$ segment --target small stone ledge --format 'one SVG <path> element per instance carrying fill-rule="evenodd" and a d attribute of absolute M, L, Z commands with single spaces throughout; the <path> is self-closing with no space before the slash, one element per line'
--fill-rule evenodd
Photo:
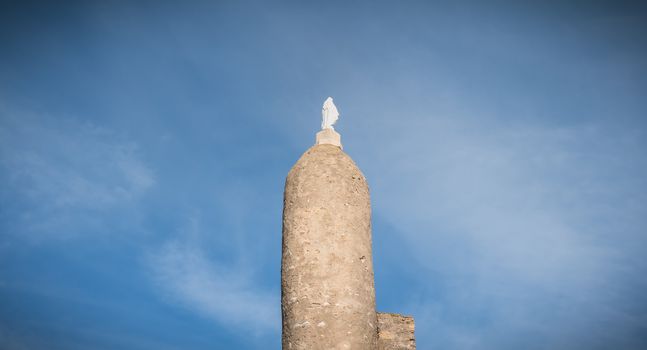
<path fill-rule="evenodd" d="M 320 131 L 316 134 L 316 140 L 315 145 L 325 144 L 329 144 L 337 146 L 343 149 L 341 142 L 341 135 L 331 128 L 327 128 Z"/>
<path fill-rule="evenodd" d="M 414 334 L 415 326 L 413 317 L 390 313 L 381 313 L 377 312 L 378 328 L 378 350 L 415 350 L 416 348 L 415 338 Z"/>

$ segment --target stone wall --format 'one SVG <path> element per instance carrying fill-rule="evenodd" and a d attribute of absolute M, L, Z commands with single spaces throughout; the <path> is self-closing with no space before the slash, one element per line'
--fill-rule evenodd
<path fill-rule="evenodd" d="M 389 313 L 377 313 L 378 327 L 378 350 L 415 350 L 416 348 L 414 333 L 415 326 L 413 317 Z"/>

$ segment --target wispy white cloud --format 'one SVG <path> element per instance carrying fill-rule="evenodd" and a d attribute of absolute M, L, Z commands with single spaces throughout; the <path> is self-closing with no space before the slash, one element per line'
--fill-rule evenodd
<path fill-rule="evenodd" d="M 380 182 L 395 185 L 381 187 L 379 195 L 398 199 L 382 201 L 374 204 L 387 216 L 408 225 L 433 227 L 439 223 L 443 229 L 428 234 L 412 229 L 404 230 L 412 239 L 424 241 L 446 235 L 445 239 L 464 239 L 466 246 L 472 253 L 526 277 L 539 278 L 542 272 L 548 272 L 548 278 L 569 272 L 562 267 L 586 262 L 587 258 L 601 258 L 610 247 L 600 247 L 598 239 L 606 238 L 611 223 L 622 218 L 622 212 L 638 212 L 646 192 L 635 189 L 645 188 L 641 175 L 647 171 L 646 163 L 640 164 L 638 152 L 632 145 L 640 135 L 636 134 L 630 139 L 604 140 L 605 134 L 600 128 L 544 129 L 539 127 L 500 129 L 490 127 L 488 133 L 480 135 L 466 131 L 459 123 L 447 124 L 439 128 L 432 122 L 425 128 L 424 144 L 411 139 L 422 140 L 422 135 L 410 128 L 412 138 L 394 143 L 382 160 L 384 172 Z M 640 217 L 634 216 L 631 223 L 635 231 L 644 220 Z M 632 168 L 632 173 L 619 173 L 607 168 Z M 604 218 L 596 227 L 590 227 L 590 221 Z M 626 156 L 621 160 L 616 157 L 621 154 Z"/>
<path fill-rule="evenodd" d="M 170 241 L 159 249 L 149 254 L 146 260 L 153 281 L 160 292 L 171 303 L 175 303 L 216 321 L 223 326 L 259 334 L 280 330 L 280 303 L 278 294 L 255 285 L 253 271 L 245 267 L 220 263 L 213 260 L 197 245 L 188 241 Z"/>
<path fill-rule="evenodd" d="M 0 124 L 0 164 L 6 186 L 3 191 L 3 200 L 13 202 L 12 209 L 20 211 L 15 215 L 22 220 L 22 224 L 32 229 L 59 227 L 67 222 L 97 219 L 96 212 L 130 205 L 155 185 L 155 174 L 143 161 L 137 144 L 112 131 L 88 122 L 78 122 L 68 118 L 55 119 L 51 116 L 39 116 L 20 111 L 13 111 L 3 107 L 0 111 L 2 116 Z"/>

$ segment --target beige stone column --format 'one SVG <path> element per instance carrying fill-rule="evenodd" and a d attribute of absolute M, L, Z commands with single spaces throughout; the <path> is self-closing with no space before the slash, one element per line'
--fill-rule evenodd
<path fill-rule="evenodd" d="M 371 216 L 369 192 L 366 180 L 351 158 L 342 151 L 339 135 L 331 129 L 325 129 L 317 136 L 317 144 L 304 153 L 290 171 L 285 184 L 283 222 L 282 267 L 282 342 L 284 350 L 351 349 L 372 350 L 377 349 L 377 321 L 375 309 L 375 296 L 371 246 Z"/>

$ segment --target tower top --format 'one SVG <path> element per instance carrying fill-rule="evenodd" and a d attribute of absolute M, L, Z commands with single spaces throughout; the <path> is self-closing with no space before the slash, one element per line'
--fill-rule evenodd
<path fill-rule="evenodd" d="M 333 125 L 338 119 L 339 113 L 333 101 L 332 97 L 328 97 L 325 101 L 322 108 L 322 121 L 321 128 L 323 129 L 316 134 L 316 145 L 325 144 L 330 144 L 342 148 L 341 141 L 341 135 L 334 130 Z"/>

